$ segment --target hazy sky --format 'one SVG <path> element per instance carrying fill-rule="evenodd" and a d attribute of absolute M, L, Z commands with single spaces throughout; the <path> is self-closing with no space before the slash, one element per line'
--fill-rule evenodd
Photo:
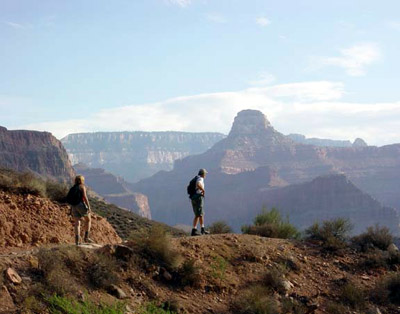
<path fill-rule="evenodd" d="M 58 139 L 70 133 L 95 131 L 154 130 L 213 131 L 227 133 L 237 112 L 243 109 L 259 109 L 265 114 L 277 130 L 283 133 L 301 133 L 307 136 L 353 140 L 360 136 L 370 144 L 380 145 L 400 142 L 400 1 L 352 0 L 270 0 L 73 0 L 0 0 L 0 124 L 10 129 L 30 129 L 51 131 Z"/>

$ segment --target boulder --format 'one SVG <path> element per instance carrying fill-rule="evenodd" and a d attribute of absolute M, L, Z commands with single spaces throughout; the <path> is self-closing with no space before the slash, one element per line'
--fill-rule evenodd
<path fill-rule="evenodd" d="M 20 284 L 22 281 L 21 277 L 19 275 L 14 269 L 10 268 L 9 267 L 6 271 L 6 275 L 9 280 L 13 283 L 16 284 Z"/>

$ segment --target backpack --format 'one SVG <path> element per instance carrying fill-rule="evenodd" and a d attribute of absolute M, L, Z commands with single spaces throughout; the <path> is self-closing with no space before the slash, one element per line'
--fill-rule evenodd
<path fill-rule="evenodd" d="M 196 194 L 196 185 L 198 177 L 199 176 L 195 176 L 189 183 L 189 185 L 187 187 L 187 193 L 188 193 L 190 198 L 194 195 Z"/>
<path fill-rule="evenodd" d="M 73 205 L 78 205 L 81 201 L 82 203 L 82 192 L 78 185 L 75 185 L 71 187 L 67 195 L 66 200 L 68 204 Z"/>

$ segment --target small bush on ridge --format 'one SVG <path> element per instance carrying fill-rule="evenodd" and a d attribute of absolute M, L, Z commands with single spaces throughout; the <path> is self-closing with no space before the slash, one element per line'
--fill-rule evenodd
<path fill-rule="evenodd" d="M 254 218 L 254 225 L 245 225 L 241 228 L 243 233 L 248 234 L 261 235 L 259 236 L 274 238 L 298 238 L 299 234 L 298 230 L 294 226 L 289 223 L 288 219 L 285 221 L 282 219 L 280 213 L 277 209 L 273 208 L 269 211 L 263 208 L 262 212 Z"/>
<path fill-rule="evenodd" d="M 131 247 L 148 260 L 148 262 L 157 264 L 164 267 L 169 270 L 174 270 L 178 267 L 182 260 L 182 256 L 174 249 L 172 248 L 170 236 L 168 232 L 164 228 L 160 226 L 154 226 L 148 230 L 144 230 L 139 234 L 132 234 L 130 243 Z"/>
<path fill-rule="evenodd" d="M 209 232 L 212 234 L 222 234 L 231 233 L 233 232 L 231 227 L 224 221 L 216 221 L 208 227 Z"/>
<path fill-rule="evenodd" d="M 374 227 L 368 227 L 366 232 L 352 238 L 352 243 L 358 247 L 364 252 L 371 249 L 377 248 L 381 250 L 387 250 L 388 246 L 393 242 L 393 237 L 390 231 L 387 227 L 379 227 L 379 225 L 375 225 Z"/>
<path fill-rule="evenodd" d="M 340 218 L 335 218 L 337 219 L 327 220 L 322 222 L 322 226 L 317 222 L 304 231 L 309 239 L 317 240 L 322 242 L 322 247 L 328 251 L 335 251 L 345 247 L 347 238 L 349 233 L 353 227 L 348 219 Z"/>

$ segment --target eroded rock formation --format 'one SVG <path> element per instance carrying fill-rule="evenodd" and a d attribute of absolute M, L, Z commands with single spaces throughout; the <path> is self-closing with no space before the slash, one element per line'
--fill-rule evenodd
<path fill-rule="evenodd" d="M 67 153 L 59 140 L 47 132 L 27 131 L 24 130 L 10 131 L 3 127 L 0 127 L 0 167 L 9 168 L 18 171 L 32 171 L 43 176 L 61 181 L 69 182 L 74 175 L 74 171 L 69 161 Z"/>

